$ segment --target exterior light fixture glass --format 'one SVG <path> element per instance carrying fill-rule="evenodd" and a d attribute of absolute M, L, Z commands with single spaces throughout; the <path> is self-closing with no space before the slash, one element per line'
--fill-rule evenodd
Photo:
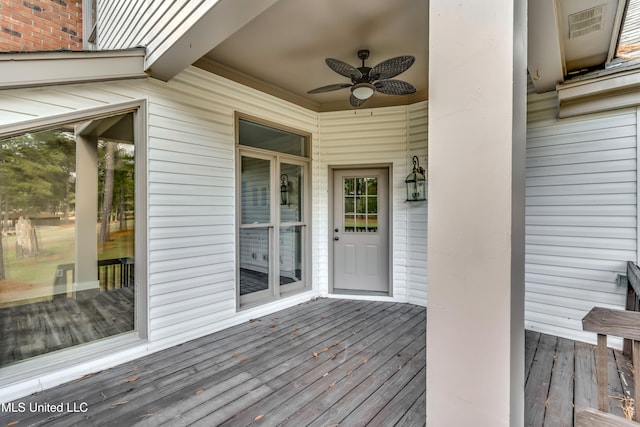
<path fill-rule="evenodd" d="M 412 202 L 415 201 L 422 201 L 426 200 L 426 181 L 424 168 L 420 167 L 418 157 L 413 155 L 413 170 L 407 177 L 405 181 L 407 192 L 407 197 L 406 201 Z"/>
<path fill-rule="evenodd" d="M 288 205 L 289 203 L 289 196 L 288 189 L 289 185 L 288 176 L 287 174 L 282 174 L 280 178 L 281 182 L 280 190 L 281 200 L 281 205 Z"/>
<path fill-rule="evenodd" d="M 375 86 L 369 83 L 358 83 L 352 87 L 351 91 L 353 95 L 357 98 L 361 100 L 365 100 L 371 97 L 375 91 Z"/>

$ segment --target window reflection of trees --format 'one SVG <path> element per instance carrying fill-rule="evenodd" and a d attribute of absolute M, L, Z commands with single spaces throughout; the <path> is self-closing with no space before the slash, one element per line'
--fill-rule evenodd
<path fill-rule="evenodd" d="M 46 353 L 133 330 L 134 326 L 134 281 L 135 154 L 133 136 L 133 112 L 81 123 L 80 128 L 92 130 L 76 140 L 76 123 L 38 132 L 28 132 L 0 141 L 0 317 L 1 341 L 14 350 L 7 352 L 0 351 L 0 366 Z M 23 325 L 11 321 L 18 313 L 29 313 Z M 82 158 L 80 144 L 88 144 L 86 152 L 95 151 L 93 155 Z M 94 264 L 93 271 L 84 269 L 79 276 L 78 267 Z M 81 216 L 88 227 L 79 232 Z M 88 186 L 77 186 L 80 181 L 85 182 L 98 179 Z M 67 310 L 74 311 L 74 316 L 60 315 Z M 78 331 L 79 336 L 69 335 L 68 330 Z M 53 325 L 44 331 L 43 325 Z M 89 212 L 82 206 L 90 206 Z"/>
<path fill-rule="evenodd" d="M 358 177 L 356 178 L 344 178 L 343 186 L 344 190 L 344 232 L 377 232 L 378 225 L 377 224 L 378 200 L 377 193 L 377 177 Z"/>

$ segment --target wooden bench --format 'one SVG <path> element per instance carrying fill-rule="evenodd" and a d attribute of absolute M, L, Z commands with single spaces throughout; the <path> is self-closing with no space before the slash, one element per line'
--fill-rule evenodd
<path fill-rule="evenodd" d="M 575 427 L 595 427 L 593 426 L 602 427 L 638 427 L 638 424 L 621 417 L 599 411 L 591 408 L 576 411 Z"/>
<path fill-rule="evenodd" d="M 640 269 L 634 262 L 630 261 L 627 264 L 627 296 L 625 309 L 629 311 L 640 311 Z M 631 358 L 632 356 L 632 343 L 630 339 L 625 339 L 623 352 L 626 357 Z"/>
<path fill-rule="evenodd" d="M 631 340 L 632 346 L 634 374 L 634 397 L 636 405 L 635 420 L 640 422 L 640 411 L 638 407 L 640 403 L 640 372 L 637 368 L 640 364 L 640 312 L 595 307 L 582 319 L 583 330 L 597 333 L 596 374 L 598 389 L 598 411 L 591 409 L 582 409 L 576 410 L 576 427 L 590 427 L 595 426 L 610 427 L 637 426 L 639 425 L 620 417 L 607 414 L 609 405 L 608 398 L 608 371 L 607 336 L 612 335 Z"/>

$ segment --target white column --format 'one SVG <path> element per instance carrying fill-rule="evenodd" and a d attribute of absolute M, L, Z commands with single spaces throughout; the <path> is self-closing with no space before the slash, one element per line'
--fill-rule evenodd
<path fill-rule="evenodd" d="M 431 0 L 429 16 L 429 186 L 428 256 L 429 260 L 427 346 L 427 425 L 431 427 L 448 426 L 520 426 L 524 424 L 524 190 L 526 111 L 526 2 L 506 0 Z"/>

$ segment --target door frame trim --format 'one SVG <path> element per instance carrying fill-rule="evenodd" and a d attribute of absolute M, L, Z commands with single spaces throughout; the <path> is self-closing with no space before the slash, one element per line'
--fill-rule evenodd
<path fill-rule="evenodd" d="M 333 233 L 333 216 L 335 199 L 334 190 L 335 171 L 352 170 L 377 169 L 386 169 L 388 174 L 387 179 L 387 190 L 388 232 L 388 282 L 389 288 L 387 294 L 381 295 L 377 292 L 368 293 L 354 292 L 354 295 L 367 295 L 376 296 L 393 297 L 393 226 L 394 222 L 393 211 L 393 163 L 369 163 L 365 164 L 328 165 L 328 202 L 327 212 L 328 216 L 327 221 L 328 263 L 328 291 L 329 295 L 350 295 L 345 293 L 334 294 L 334 256 Z"/>

